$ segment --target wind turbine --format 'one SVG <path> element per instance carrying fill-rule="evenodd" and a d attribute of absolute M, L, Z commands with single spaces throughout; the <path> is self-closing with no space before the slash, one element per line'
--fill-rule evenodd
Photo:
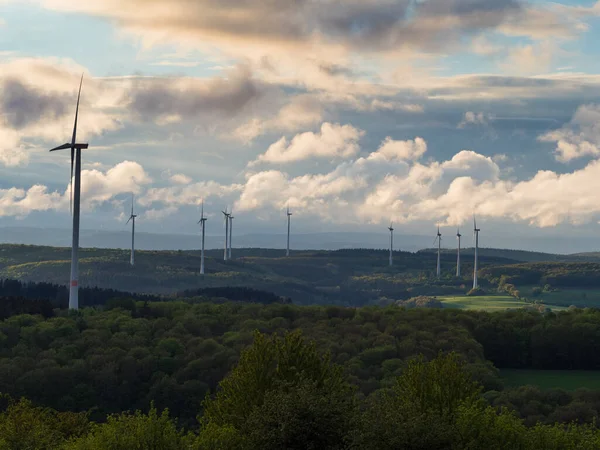
<path fill-rule="evenodd" d="M 389 227 L 388 229 L 390 232 L 390 246 L 389 261 L 389 265 L 392 266 L 393 264 L 393 233 L 394 229 L 393 228 L 393 222 L 391 222 Z"/>
<path fill-rule="evenodd" d="M 232 215 L 233 211 L 233 206 L 229 214 L 229 244 L 228 255 L 228 259 L 232 259 L 232 242 L 233 226 L 233 222 L 234 216 Z"/>
<path fill-rule="evenodd" d="M 290 228 L 291 218 L 292 214 L 289 209 L 289 205 L 288 204 L 287 211 L 287 241 L 286 256 L 289 257 L 290 253 Z"/>
<path fill-rule="evenodd" d="M 204 202 L 202 202 L 201 217 L 199 221 L 198 220 L 198 224 L 201 224 L 202 233 L 201 254 L 201 259 L 200 274 L 204 275 L 205 271 L 204 268 L 205 246 L 205 230 L 206 222 L 207 218 L 204 217 Z"/>
<path fill-rule="evenodd" d="M 457 238 L 458 242 L 457 253 L 457 263 L 456 276 L 459 277 L 461 276 L 460 255 L 461 247 L 461 239 L 462 235 L 461 235 L 459 230 L 457 227 Z"/>
<path fill-rule="evenodd" d="M 228 246 L 229 226 L 229 213 L 227 212 L 227 208 L 226 206 L 225 211 L 222 211 L 222 212 L 224 216 L 225 234 L 224 255 L 224 261 L 228 261 Z"/>
<path fill-rule="evenodd" d="M 127 220 L 127 225 L 131 220 L 132 224 L 132 234 L 131 253 L 130 262 L 131 266 L 134 266 L 135 260 L 134 255 L 135 257 L 135 220 L 137 216 L 137 215 L 134 214 L 134 195 L 132 194 L 131 214 L 128 221 Z"/>
<path fill-rule="evenodd" d="M 479 233 L 481 230 L 477 228 L 475 216 L 474 218 L 474 237 L 475 241 L 474 262 L 473 287 L 473 289 L 477 289 L 478 287 L 478 253 Z"/>
<path fill-rule="evenodd" d="M 436 238 L 434 240 L 434 244 L 435 244 L 437 240 L 438 245 L 437 258 L 437 266 L 436 275 L 438 279 L 441 277 L 441 249 L 442 235 L 440 232 L 439 226 L 438 226 Z"/>
<path fill-rule="evenodd" d="M 78 95 L 74 125 L 71 143 L 66 143 L 50 150 L 50 152 L 67 149 L 71 149 L 71 176 L 70 180 L 71 194 L 71 199 L 70 203 L 73 221 L 72 238 L 72 251 L 71 270 L 69 292 L 69 309 L 78 310 L 79 306 L 78 291 L 78 259 L 79 239 L 80 217 L 80 201 L 81 179 L 81 150 L 89 148 L 87 143 L 76 143 L 76 138 L 79 104 L 83 78 L 82 74 Z"/>

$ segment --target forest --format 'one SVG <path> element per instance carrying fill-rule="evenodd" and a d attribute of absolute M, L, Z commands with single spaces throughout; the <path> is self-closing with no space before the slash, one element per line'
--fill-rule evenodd
<path fill-rule="evenodd" d="M 312 306 L 308 307 L 282 303 L 264 305 L 256 303 L 189 301 L 149 302 L 116 298 L 104 307 L 86 308 L 77 313 L 54 309 L 52 314 L 17 314 L 0 321 L 0 392 L 16 399 L 25 398 L 37 405 L 70 412 L 87 412 L 90 420 L 104 422 L 109 415 L 131 410 L 149 411 L 152 405 L 160 411 L 168 409 L 179 426 L 195 430 L 204 397 L 214 391 L 238 361 L 243 350 L 253 343 L 255 332 L 281 335 L 297 329 L 344 371 L 346 381 L 354 387 L 357 398 L 366 400 L 390 388 L 412 360 L 419 357 L 431 361 L 440 353 L 455 352 L 464 364 L 464 370 L 482 389 L 483 397 L 491 407 L 508 407 L 528 423 L 578 422 L 591 424 L 600 409 L 600 393 L 582 390 L 572 392 L 558 390 L 550 394 L 532 389 L 504 388 L 498 369 L 511 368 L 600 370 L 600 310 L 580 310 L 545 314 L 523 310 L 494 313 L 446 309 L 404 308 L 395 306 L 354 308 Z"/>
<path fill-rule="evenodd" d="M 91 420 L 92 412 L 59 410 L 38 405 L 24 398 L 19 400 L 7 395 L 0 397 L 0 449 L 98 449 L 115 450 L 138 449 L 256 450 L 297 449 L 362 449 L 367 450 L 418 449 L 592 449 L 600 447 L 600 430 L 595 425 L 575 422 L 527 425 L 515 412 L 503 407 L 492 407 L 482 395 L 482 387 L 466 369 L 465 357 L 455 352 L 440 352 L 430 359 L 421 356 L 407 360 L 400 374 L 391 378 L 387 386 L 366 397 L 357 391 L 343 366 L 334 362 L 330 354 L 321 352 L 315 342 L 306 339 L 300 331 L 269 335 L 254 331 L 251 345 L 243 350 L 231 371 L 219 382 L 215 393 L 208 394 L 194 406 L 200 412 L 195 423 L 180 424 L 175 411 L 158 407 L 152 400 L 146 411 L 130 411 L 113 414 L 98 422 Z"/>

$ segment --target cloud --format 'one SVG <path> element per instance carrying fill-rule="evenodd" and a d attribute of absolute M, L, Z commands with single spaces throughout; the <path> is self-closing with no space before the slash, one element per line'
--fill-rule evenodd
<path fill-rule="evenodd" d="M 169 122 L 194 119 L 200 116 L 206 116 L 217 115 L 226 116 L 239 114 L 247 105 L 261 95 L 261 88 L 252 78 L 248 68 L 239 67 L 229 72 L 226 78 L 201 79 L 175 78 L 168 80 L 163 78 L 137 79 L 132 90 L 127 97 L 129 101 L 127 106 L 131 112 L 142 120 Z"/>
<path fill-rule="evenodd" d="M 26 165 L 29 161 L 29 155 L 24 147 L 20 144 L 19 135 L 16 131 L 10 129 L 0 128 L 0 164 L 2 164 L 6 167 L 14 167 Z"/>
<path fill-rule="evenodd" d="M 481 112 L 477 113 L 471 111 L 467 111 L 464 115 L 463 120 L 458 124 L 458 128 L 464 128 L 470 125 L 474 125 L 489 126 L 489 122 L 495 118 L 492 115 Z"/>
<path fill-rule="evenodd" d="M 43 119 L 54 120 L 63 116 L 70 111 L 71 99 L 64 96 L 53 93 L 45 93 L 40 90 L 30 86 L 25 85 L 17 79 L 4 79 L 0 88 L 0 108 L 4 114 L 5 122 L 8 126 L 17 129 L 21 129 L 29 124 L 38 122 Z"/>
<path fill-rule="evenodd" d="M 508 55 L 507 60 L 501 63 L 501 67 L 506 71 L 513 74 L 537 74 L 545 72 L 550 69 L 553 62 L 558 51 L 557 47 L 551 42 L 547 40 L 541 43 L 517 46 L 508 50 Z"/>
<path fill-rule="evenodd" d="M 419 137 L 415 138 L 415 140 L 410 140 L 402 141 L 394 140 L 390 137 L 387 137 L 382 143 L 378 151 L 370 156 L 377 155 L 381 155 L 388 160 L 396 159 L 403 160 L 418 160 L 424 155 L 427 150 L 427 144 L 425 140 Z"/>
<path fill-rule="evenodd" d="M 224 185 L 214 181 L 202 182 L 185 185 L 180 185 L 158 188 L 150 188 L 138 199 L 141 206 L 149 206 L 157 204 L 165 204 L 170 206 L 193 205 L 200 205 L 203 200 L 210 197 L 217 197 L 221 198 L 232 194 L 240 190 L 241 186 L 236 184 Z"/>
<path fill-rule="evenodd" d="M 75 0 L 44 0 L 43 4 L 50 8 L 82 12 L 112 19 L 128 30 L 146 35 L 218 43 L 231 49 L 237 45 L 242 53 L 248 46 L 272 48 L 278 46 L 286 48 L 303 47 L 318 42 L 322 45 L 343 45 L 354 50 L 391 51 L 407 47 L 423 50 L 436 50 L 447 47 L 459 41 L 461 37 L 497 27 L 513 16 L 517 16 L 522 8 L 518 0 L 476 0 L 467 2 L 456 0 L 417 2 L 406 0 L 334 0 L 327 2 L 315 2 L 304 0 L 284 0 L 278 1 L 248 0 L 231 4 L 215 0 L 157 0 L 153 1 L 131 0 L 125 3 L 115 0 L 99 0 L 95 2 L 79 2 Z"/>
<path fill-rule="evenodd" d="M 307 132 L 294 136 L 291 141 L 284 137 L 270 146 L 264 154 L 260 155 L 257 160 L 249 165 L 254 165 L 259 162 L 275 164 L 282 164 L 300 161 L 312 158 L 327 158 L 332 159 L 349 157 L 355 155 L 359 150 L 358 142 L 365 132 L 350 125 L 331 124 L 326 122 L 321 125 L 320 133 Z"/>
<path fill-rule="evenodd" d="M 139 163 L 124 161 L 103 172 L 96 170 L 83 170 L 81 182 L 82 202 L 83 209 L 91 210 L 100 205 L 108 203 L 120 194 L 139 193 L 144 185 L 152 181 Z M 68 211 L 70 199 L 70 190 L 68 186 L 64 192 L 50 192 L 47 186 L 35 185 L 28 189 L 13 188 L 0 190 L 0 216 L 12 216 L 23 217 L 33 212 L 55 210 Z"/>
<path fill-rule="evenodd" d="M 179 184 L 184 185 L 189 184 L 193 181 L 192 180 L 191 178 L 183 174 L 175 174 L 170 177 L 171 182 L 175 184 Z"/>
<path fill-rule="evenodd" d="M 321 101 L 313 95 L 303 94 L 291 96 L 291 98 L 288 103 L 284 104 L 274 116 L 265 119 L 255 118 L 237 128 L 233 133 L 234 137 L 244 142 L 248 143 L 264 133 L 280 131 L 287 132 L 295 131 L 321 123 L 324 115 L 324 109 Z"/>
<path fill-rule="evenodd" d="M 600 155 L 600 106 L 591 104 L 580 106 L 577 110 L 569 123 L 559 129 L 551 131 L 539 137 L 539 140 L 543 142 L 556 142 L 556 147 L 555 151 L 557 160 L 564 162 L 568 162 L 572 160 L 586 156 L 595 156 Z"/>

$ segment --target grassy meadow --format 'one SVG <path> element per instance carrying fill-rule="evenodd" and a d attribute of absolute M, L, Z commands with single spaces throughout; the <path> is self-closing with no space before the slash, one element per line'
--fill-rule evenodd
<path fill-rule="evenodd" d="M 581 388 L 600 390 L 600 371 L 566 370 L 532 370 L 510 369 L 504 369 L 500 371 L 500 376 L 506 387 L 516 387 L 528 385 L 538 386 L 541 389 L 549 389 L 558 388 L 571 391 Z"/>

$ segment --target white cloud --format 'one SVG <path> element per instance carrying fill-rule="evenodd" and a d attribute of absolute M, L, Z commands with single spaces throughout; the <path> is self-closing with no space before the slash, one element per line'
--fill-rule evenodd
<path fill-rule="evenodd" d="M 175 174 L 170 177 L 171 182 L 175 184 L 179 184 L 184 185 L 192 183 L 192 179 L 184 174 Z"/>
<path fill-rule="evenodd" d="M 270 146 L 264 154 L 260 155 L 257 160 L 249 165 L 254 165 L 259 162 L 275 164 L 282 164 L 314 158 L 327 158 L 331 159 L 344 158 L 355 155 L 359 150 L 358 142 L 365 132 L 349 125 L 332 124 L 327 122 L 322 125 L 319 133 L 307 132 L 294 136 L 291 141 L 284 137 Z"/>
<path fill-rule="evenodd" d="M 471 111 L 467 111 L 464 115 L 463 120 L 458 124 L 458 128 L 464 128 L 470 125 L 477 125 L 488 126 L 490 121 L 493 120 L 493 116 L 482 112 L 476 113 Z"/>
<path fill-rule="evenodd" d="M 100 205 L 111 201 L 119 194 L 139 193 L 143 185 L 150 183 L 151 179 L 139 164 L 131 161 L 124 161 L 114 166 L 105 172 L 97 170 L 83 170 L 81 177 L 82 206 L 84 210 L 91 210 Z M 48 187 L 41 185 L 35 185 L 28 189 L 13 188 L 0 190 L 0 216 L 14 216 L 23 217 L 35 211 L 42 211 L 57 210 L 68 211 L 70 199 L 70 190 L 68 186 L 63 193 L 57 192 L 49 192 Z"/>
<path fill-rule="evenodd" d="M 1 164 L 7 167 L 15 167 L 27 165 L 29 161 L 29 155 L 26 149 L 21 145 L 18 133 L 12 130 L 0 128 L 0 164 Z"/>
<path fill-rule="evenodd" d="M 424 155 L 427 150 L 427 144 L 425 140 L 419 137 L 412 140 L 401 141 L 395 140 L 388 136 L 382 143 L 380 147 L 374 155 L 381 155 L 389 160 L 393 159 L 408 160 L 418 160 Z"/>
<path fill-rule="evenodd" d="M 556 147 L 555 151 L 557 160 L 564 162 L 568 162 L 572 160 L 586 156 L 595 156 L 600 155 L 600 105 L 583 105 L 578 108 L 570 122 L 561 128 L 547 133 L 539 137 L 539 140 L 543 142 L 556 142 Z"/>

